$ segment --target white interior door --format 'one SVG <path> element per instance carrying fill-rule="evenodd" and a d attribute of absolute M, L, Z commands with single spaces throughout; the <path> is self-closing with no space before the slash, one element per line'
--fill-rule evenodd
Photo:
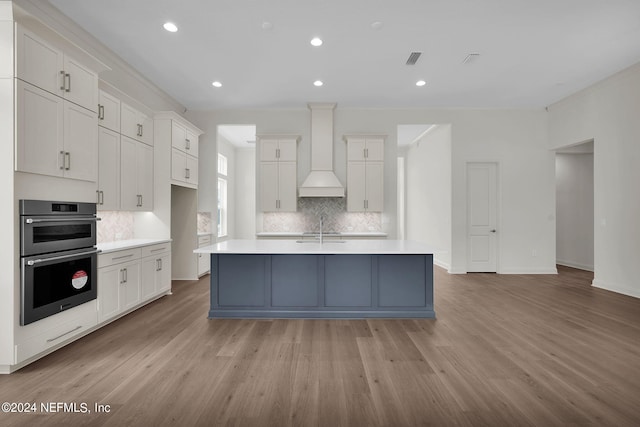
<path fill-rule="evenodd" d="M 497 163 L 467 163 L 467 272 L 497 272 Z"/>

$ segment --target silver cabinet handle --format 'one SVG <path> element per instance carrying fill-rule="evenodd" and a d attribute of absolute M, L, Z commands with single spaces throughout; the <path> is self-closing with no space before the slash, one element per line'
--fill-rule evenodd
<path fill-rule="evenodd" d="M 140 134 L 139 136 L 143 137 L 143 124 L 138 125 L 140 126 Z"/>
<path fill-rule="evenodd" d="M 65 90 L 66 92 L 70 92 L 71 90 L 71 77 L 69 73 L 66 73 L 65 76 L 66 79 L 68 84 L 66 86 Z"/>
<path fill-rule="evenodd" d="M 190 141 L 189 139 L 185 139 L 185 149 L 188 150 L 190 149 Z"/>
<path fill-rule="evenodd" d="M 100 120 L 104 120 L 104 106 L 100 104 L 98 104 L 98 119 Z"/>
<path fill-rule="evenodd" d="M 102 191 L 100 191 L 100 204 L 103 205 L 104 205 L 104 192 Z"/>
<path fill-rule="evenodd" d="M 71 156 L 70 152 L 65 152 L 65 170 L 70 170 L 71 166 Z"/>
<path fill-rule="evenodd" d="M 191 169 L 187 168 L 185 170 L 185 177 L 186 179 L 190 179 L 190 170 Z"/>
<path fill-rule="evenodd" d="M 96 204 L 100 205 L 100 190 L 96 190 L 96 195 L 97 199 L 96 200 Z"/>
<path fill-rule="evenodd" d="M 55 341 L 65 336 L 78 330 L 82 328 L 82 326 L 80 325 L 71 330 L 61 334 L 53 338 L 47 339 L 47 343 Z"/>
<path fill-rule="evenodd" d="M 60 170 L 64 170 L 65 166 L 65 152 L 61 150 L 59 154 L 61 159 L 60 164 Z"/>
<path fill-rule="evenodd" d="M 491 233 L 495 233 L 498 231 L 495 229 L 490 230 Z"/>
<path fill-rule="evenodd" d="M 143 205 L 143 195 L 140 195 L 140 207 L 144 206 Z"/>
<path fill-rule="evenodd" d="M 112 260 L 113 261 L 121 259 L 129 258 L 133 256 L 133 254 L 129 254 L 125 255 L 116 257 L 113 257 Z"/>
<path fill-rule="evenodd" d="M 76 257 L 95 254 L 100 251 L 96 249 L 91 251 L 85 252 L 66 255 L 59 256 L 42 259 L 29 260 L 25 263 L 29 266 L 32 266 L 39 263 L 50 261 L 54 261 L 66 259 Z"/>
<path fill-rule="evenodd" d="M 64 70 L 61 70 L 60 72 L 61 78 L 62 76 L 60 90 L 64 90 L 66 89 L 65 84 L 66 83 L 65 74 Z"/>

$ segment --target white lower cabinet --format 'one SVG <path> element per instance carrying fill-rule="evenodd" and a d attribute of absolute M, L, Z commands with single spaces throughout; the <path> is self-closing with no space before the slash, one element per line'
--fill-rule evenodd
<path fill-rule="evenodd" d="M 157 296 L 168 292 L 171 288 L 171 261 L 170 242 L 101 254 L 98 258 L 98 322 L 104 322 L 119 316 L 141 305 Z"/>
<path fill-rule="evenodd" d="M 197 254 L 198 258 L 198 277 L 199 277 L 210 272 L 210 260 L 211 258 L 209 254 Z M 211 235 L 209 234 L 207 235 L 202 235 L 198 236 L 198 248 L 210 245 L 211 243 Z"/>
<path fill-rule="evenodd" d="M 146 300 L 156 295 L 171 290 L 171 262 L 170 243 L 150 246 L 143 248 L 141 269 L 142 267 L 142 283 L 141 281 L 142 300 Z"/>

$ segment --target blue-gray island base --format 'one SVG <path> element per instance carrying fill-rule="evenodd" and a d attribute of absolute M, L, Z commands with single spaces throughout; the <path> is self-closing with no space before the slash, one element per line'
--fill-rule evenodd
<path fill-rule="evenodd" d="M 434 318 L 433 295 L 433 254 L 325 254 L 211 253 L 211 303 L 208 318 Z"/>

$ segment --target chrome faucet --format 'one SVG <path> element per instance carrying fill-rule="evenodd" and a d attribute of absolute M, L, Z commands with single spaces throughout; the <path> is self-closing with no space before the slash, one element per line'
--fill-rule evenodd
<path fill-rule="evenodd" d="M 324 243 L 323 242 L 323 225 L 324 217 L 321 213 L 320 218 L 320 244 Z"/>

